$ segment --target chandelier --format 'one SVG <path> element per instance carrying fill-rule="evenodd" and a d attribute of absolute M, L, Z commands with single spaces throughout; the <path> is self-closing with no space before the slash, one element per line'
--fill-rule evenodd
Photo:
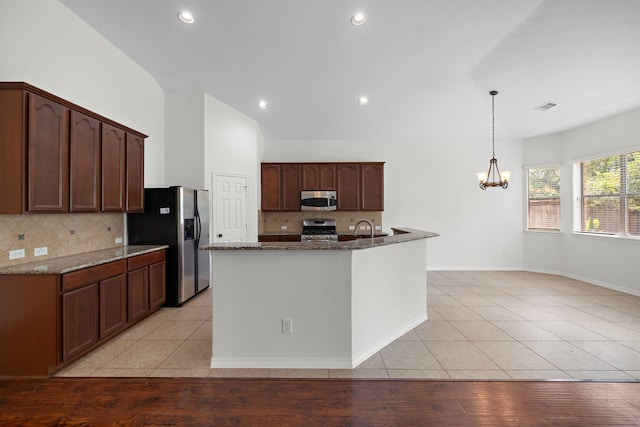
<path fill-rule="evenodd" d="M 493 90 L 489 92 L 492 97 L 492 157 L 490 160 L 489 168 L 487 172 L 483 172 L 477 173 L 480 188 L 485 191 L 487 187 L 501 187 L 505 190 L 508 186 L 508 181 L 512 171 L 507 171 L 499 172 L 498 165 L 495 155 L 495 122 L 494 103 L 495 97 L 498 93 L 498 91 Z"/>

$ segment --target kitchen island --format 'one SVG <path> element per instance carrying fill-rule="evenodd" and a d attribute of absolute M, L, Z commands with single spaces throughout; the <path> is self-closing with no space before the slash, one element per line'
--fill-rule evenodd
<path fill-rule="evenodd" d="M 427 285 L 426 254 L 426 240 L 439 234 L 407 228 L 395 228 L 393 236 L 371 238 L 342 242 L 310 242 L 224 243 L 207 245 L 199 249 L 211 251 L 213 279 L 212 284 L 213 321 L 211 368 L 354 368 L 381 349 L 427 319 L 426 289 Z"/>

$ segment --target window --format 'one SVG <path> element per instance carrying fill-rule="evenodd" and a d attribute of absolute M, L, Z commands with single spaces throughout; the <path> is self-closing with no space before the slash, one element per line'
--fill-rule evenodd
<path fill-rule="evenodd" d="M 560 169 L 558 165 L 553 167 L 535 168 L 528 169 L 528 221 L 527 230 L 549 230 L 560 231 Z"/>
<path fill-rule="evenodd" d="M 640 151 L 633 152 L 586 161 L 574 164 L 574 231 L 578 232 L 640 237 Z"/>

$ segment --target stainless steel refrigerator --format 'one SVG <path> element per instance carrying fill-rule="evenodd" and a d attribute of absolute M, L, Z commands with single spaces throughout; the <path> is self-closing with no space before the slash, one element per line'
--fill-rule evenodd
<path fill-rule="evenodd" d="M 166 266 L 166 306 L 179 306 L 210 285 L 210 261 L 208 251 L 198 251 L 199 245 L 209 244 L 209 199 L 207 190 L 195 190 L 179 186 L 166 188 L 145 188 L 144 213 L 127 213 L 127 222 L 128 244 L 168 244 Z"/>

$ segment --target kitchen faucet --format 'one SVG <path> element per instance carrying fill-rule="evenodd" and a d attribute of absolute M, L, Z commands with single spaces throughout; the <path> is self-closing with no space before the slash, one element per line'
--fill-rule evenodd
<path fill-rule="evenodd" d="M 371 221 L 370 221 L 366 219 L 361 219 L 356 223 L 354 232 L 354 236 L 357 236 L 358 234 L 358 228 L 359 224 L 363 222 L 367 223 L 370 227 L 371 231 L 371 238 L 374 238 L 374 227 Z"/>

